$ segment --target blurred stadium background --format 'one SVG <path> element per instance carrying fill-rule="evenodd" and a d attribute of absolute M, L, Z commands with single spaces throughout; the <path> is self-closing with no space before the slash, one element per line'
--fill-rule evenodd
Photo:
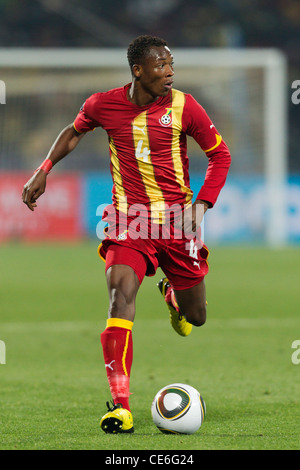
<path fill-rule="evenodd" d="M 206 109 L 227 142 L 232 153 L 233 161 L 228 182 L 215 208 L 206 216 L 205 237 L 208 244 L 239 243 L 264 243 L 278 245 L 300 242 L 300 161 L 298 157 L 298 141 L 300 110 L 291 100 L 291 83 L 300 77 L 300 6 L 297 0 L 274 1 L 170 0 L 163 1 L 131 0 L 110 2 L 106 1 L 42 1 L 0 0 L 0 79 L 6 84 L 6 104 L 1 104 L 0 151 L 0 240 L 66 240 L 96 237 L 96 227 L 101 215 L 96 212 L 98 205 L 110 202 L 111 184 L 106 133 L 100 130 L 86 137 L 73 154 L 56 166 L 48 180 L 48 191 L 41 201 L 34 217 L 21 202 L 20 196 L 23 184 L 45 156 L 60 130 L 74 120 L 80 106 L 90 94 L 130 82 L 129 68 L 126 63 L 126 46 L 138 34 L 155 34 L 167 39 L 175 55 L 176 87 L 194 95 Z M 189 149 L 193 190 L 198 193 L 207 164 L 206 157 L 191 139 Z"/>

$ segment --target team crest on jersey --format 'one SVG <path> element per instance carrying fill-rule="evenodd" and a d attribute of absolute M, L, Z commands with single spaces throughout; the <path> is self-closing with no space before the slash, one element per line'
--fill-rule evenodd
<path fill-rule="evenodd" d="M 165 127 L 169 127 L 172 123 L 172 108 L 166 108 L 166 112 L 159 120 L 160 124 Z"/>

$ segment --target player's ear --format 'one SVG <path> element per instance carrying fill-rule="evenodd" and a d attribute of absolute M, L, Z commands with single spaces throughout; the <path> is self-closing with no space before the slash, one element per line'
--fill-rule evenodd
<path fill-rule="evenodd" d="M 138 80 L 140 79 L 142 68 L 142 66 L 138 64 L 134 64 L 132 68 L 132 74 L 135 79 Z"/>

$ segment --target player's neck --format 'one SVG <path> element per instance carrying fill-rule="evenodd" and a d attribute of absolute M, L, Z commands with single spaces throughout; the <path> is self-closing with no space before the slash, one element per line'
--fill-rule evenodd
<path fill-rule="evenodd" d="M 143 88 L 139 86 L 139 82 L 133 80 L 130 87 L 128 88 L 127 93 L 127 99 L 132 103 L 139 106 L 145 106 L 155 102 L 159 97 L 160 96 L 155 96 L 154 98 L 151 94 L 146 92 Z"/>

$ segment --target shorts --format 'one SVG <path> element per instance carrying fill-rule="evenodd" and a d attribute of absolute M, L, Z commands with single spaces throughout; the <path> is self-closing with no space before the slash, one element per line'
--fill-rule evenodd
<path fill-rule="evenodd" d="M 165 274 L 175 290 L 182 290 L 193 287 L 202 282 L 209 269 L 207 260 L 209 253 L 208 248 L 201 242 L 195 238 L 190 240 L 185 239 L 176 239 L 172 237 L 168 239 L 131 239 L 127 233 L 122 239 L 117 239 L 105 238 L 98 248 L 99 255 L 106 263 L 106 272 L 112 265 L 119 264 L 129 265 L 135 272 L 141 284 L 145 275 L 152 276 L 156 273 L 157 268 L 160 267 Z"/>

